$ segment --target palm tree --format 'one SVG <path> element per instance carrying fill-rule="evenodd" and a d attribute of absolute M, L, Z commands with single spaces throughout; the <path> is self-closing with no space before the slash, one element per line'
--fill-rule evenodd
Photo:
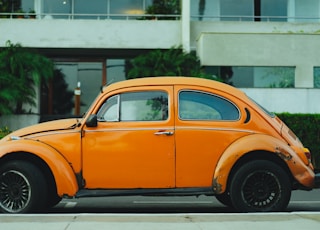
<path fill-rule="evenodd" d="M 53 76 L 53 62 L 49 59 L 29 49 L 23 47 L 19 44 L 13 44 L 7 40 L 6 47 L 0 50 L 0 101 L 0 114 L 13 112 L 17 114 L 23 113 L 23 104 L 35 105 L 36 91 L 34 86 L 39 86 L 41 80 L 46 81 Z"/>

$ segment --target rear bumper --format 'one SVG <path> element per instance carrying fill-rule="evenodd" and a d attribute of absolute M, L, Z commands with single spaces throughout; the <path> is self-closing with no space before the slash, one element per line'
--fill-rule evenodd
<path fill-rule="evenodd" d="M 314 183 L 314 188 L 320 188 L 320 172 L 319 172 L 315 174 Z"/>

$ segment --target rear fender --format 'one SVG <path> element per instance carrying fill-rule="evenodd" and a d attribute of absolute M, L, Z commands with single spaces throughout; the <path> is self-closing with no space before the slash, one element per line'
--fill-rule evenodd
<path fill-rule="evenodd" d="M 22 153 L 24 152 L 32 154 L 40 158 L 47 164 L 51 171 L 54 177 L 56 183 L 58 195 L 62 197 L 64 195 L 70 196 L 74 196 L 78 190 L 78 186 L 75 174 L 72 168 L 65 158 L 56 150 L 50 146 L 38 141 L 33 140 L 29 139 L 20 139 L 18 140 L 13 140 L 1 143 L 0 148 L 0 159 L 13 153 Z"/>
<path fill-rule="evenodd" d="M 240 138 L 229 146 L 222 155 L 217 164 L 213 177 L 213 187 L 214 193 L 218 194 L 222 194 L 226 189 L 229 176 L 231 171 L 233 167 L 239 160 L 241 158 L 247 154 L 253 152 L 257 152 L 257 159 L 259 159 L 259 152 L 268 152 L 276 155 L 284 161 L 287 165 L 292 175 L 298 182 L 304 186 L 309 188 L 313 186 L 314 177 L 314 173 L 312 169 L 305 164 L 301 159 L 296 152 L 285 143 L 278 139 L 271 136 L 266 135 L 262 134 L 254 134 Z"/>

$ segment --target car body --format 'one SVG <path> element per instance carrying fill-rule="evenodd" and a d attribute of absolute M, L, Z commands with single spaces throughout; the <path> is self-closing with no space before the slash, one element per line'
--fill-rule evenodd
<path fill-rule="evenodd" d="M 224 204 L 243 212 L 266 211 L 279 211 L 285 209 L 290 199 L 291 191 L 295 189 L 313 189 L 315 181 L 315 176 L 308 151 L 290 129 L 276 116 L 268 112 L 236 88 L 216 81 L 197 78 L 181 77 L 152 77 L 124 81 L 105 86 L 82 119 L 66 119 L 42 123 L 15 131 L 0 141 L 0 211 L 11 213 L 22 213 L 41 210 L 54 205 L 63 197 L 79 197 L 135 195 L 213 195 Z"/>

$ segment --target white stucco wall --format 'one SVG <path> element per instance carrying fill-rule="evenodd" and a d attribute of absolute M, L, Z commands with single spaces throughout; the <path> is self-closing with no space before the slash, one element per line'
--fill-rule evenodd
<path fill-rule="evenodd" d="M 265 89 L 257 88 L 242 88 L 241 90 L 245 92 L 246 94 L 271 112 L 280 113 L 286 112 L 291 113 L 315 113 L 320 114 L 320 104 L 318 100 L 320 97 L 320 89 L 296 89 L 282 88 L 284 89 L 276 88 L 269 88 Z"/>
<path fill-rule="evenodd" d="M 96 48 L 129 49 L 142 49 L 169 48 L 173 46 L 181 45 L 181 21 L 145 20 L 86 20 L 38 19 L 0 19 L 0 47 L 5 45 L 5 41 L 9 40 L 13 43 L 21 43 L 24 47 L 45 48 Z"/>
<path fill-rule="evenodd" d="M 202 64 L 206 66 L 282 66 L 295 67 L 295 87 L 300 88 L 313 88 L 314 83 L 313 74 L 313 67 L 320 67 L 320 51 L 315 47 L 320 47 L 320 36 L 318 33 L 312 34 L 298 33 L 294 34 L 274 33 L 211 33 L 207 32 L 201 34 L 198 41 L 197 51 Z"/>

